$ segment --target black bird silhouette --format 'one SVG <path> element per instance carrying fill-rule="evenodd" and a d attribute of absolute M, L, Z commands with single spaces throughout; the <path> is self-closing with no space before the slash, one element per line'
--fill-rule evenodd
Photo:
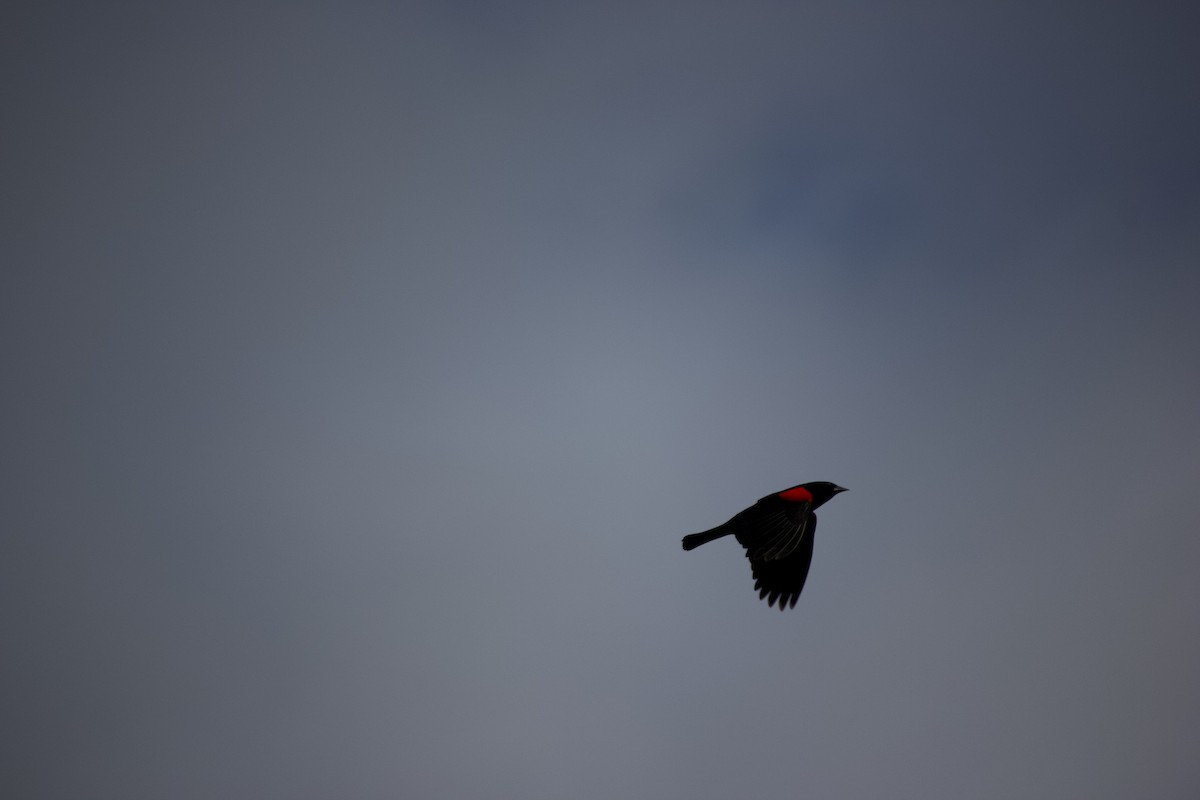
<path fill-rule="evenodd" d="M 682 538 L 683 550 L 690 550 L 714 539 L 733 534 L 746 551 L 761 599 L 765 597 L 771 607 L 777 602 L 781 611 L 794 606 L 804 586 L 811 563 L 817 518 L 814 510 L 847 489 L 824 481 L 801 484 L 764 497 L 720 526 Z"/>

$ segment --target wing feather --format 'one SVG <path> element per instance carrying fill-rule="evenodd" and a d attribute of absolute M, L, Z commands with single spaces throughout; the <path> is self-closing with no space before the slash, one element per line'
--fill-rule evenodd
<path fill-rule="evenodd" d="M 746 549 L 748 558 L 769 561 L 788 557 L 804 539 L 813 516 L 810 504 L 805 502 L 787 502 L 764 512 L 753 508 L 762 516 L 756 515 L 751 526 L 742 527 L 737 536 L 738 540 Z"/>
<path fill-rule="evenodd" d="M 794 606 L 805 584 L 811 563 L 816 524 L 816 514 L 809 513 L 799 539 L 786 556 L 769 559 L 755 557 L 747 547 L 747 556 L 750 561 L 756 589 L 761 599 L 766 598 L 772 607 L 778 602 L 780 610 Z"/>

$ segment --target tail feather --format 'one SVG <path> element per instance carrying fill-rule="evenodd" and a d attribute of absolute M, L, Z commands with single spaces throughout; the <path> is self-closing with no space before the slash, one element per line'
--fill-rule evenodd
<path fill-rule="evenodd" d="M 705 543 L 730 534 L 733 532 L 725 526 L 721 526 L 702 532 L 691 534 L 683 537 L 682 544 L 684 550 L 689 551 Z"/>

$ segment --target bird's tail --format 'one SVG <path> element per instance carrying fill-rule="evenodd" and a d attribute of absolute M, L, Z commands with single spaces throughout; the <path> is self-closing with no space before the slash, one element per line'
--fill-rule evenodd
<path fill-rule="evenodd" d="M 692 534 L 683 537 L 682 544 L 684 550 L 689 551 L 699 546 L 708 542 L 732 533 L 730 529 L 723 525 L 706 531 Z"/>

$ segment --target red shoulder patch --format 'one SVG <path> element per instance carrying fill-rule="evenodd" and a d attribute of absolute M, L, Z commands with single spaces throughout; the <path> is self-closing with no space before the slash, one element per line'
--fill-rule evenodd
<path fill-rule="evenodd" d="M 812 493 L 802 486 L 798 486 L 780 492 L 778 496 L 783 499 L 794 502 L 811 502 L 813 499 Z"/>

